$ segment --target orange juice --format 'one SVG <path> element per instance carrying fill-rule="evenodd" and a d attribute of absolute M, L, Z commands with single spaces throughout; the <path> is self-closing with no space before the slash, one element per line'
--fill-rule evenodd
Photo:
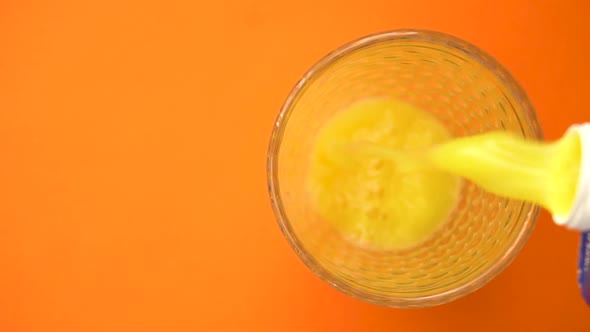
<path fill-rule="evenodd" d="M 385 250 L 404 248 L 415 245 L 426 239 L 446 220 L 456 203 L 460 186 L 460 178 L 447 172 L 424 164 L 420 165 L 404 151 L 418 151 L 449 140 L 450 132 L 430 114 L 405 103 L 387 99 L 369 99 L 354 104 L 333 116 L 322 128 L 315 139 L 309 171 L 308 186 L 312 206 L 318 215 L 329 222 L 349 240 L 366 247 Z"/>
<path fill-rule="evenodd" d="M 483 134 L 456 139 L 432 148 L 428 153 L 429 164 L 453 174 L 462 176 L 474 182 L 487 191 L 506 197 L 528 201 L 538 204 L 558 216 L 568 216 L 574 202 L 580 170 L 581 154 L 581 143 L 579 135 L 573 132 L 552 143 L 536 142 L 527 141 L 508 132 L 491 132 Z"/>

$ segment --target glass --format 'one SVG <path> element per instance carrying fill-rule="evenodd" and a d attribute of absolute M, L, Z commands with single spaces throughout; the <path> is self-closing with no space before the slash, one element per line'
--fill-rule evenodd
<path fill-rule="evenodd" d="M 280 111 L 272 134 L 268 156 L 268 181 L 272 204 L 280 226 L 289 243 L 307 266 L 323 280 L 348 295 L 375 304 L 394 307 L 423 307 L 445 303 L 466 295 L 482 286 L 503 270 L 517 255 L 530 235 L 537 221 L 539 208 L 531 204 L 502 198 L 485 192 L 468 182 L 463 187 L 458 204 L 450 219 L 431 239 L 412 249 L 385 251 L 373 251 L 358 247 L 342 238 L 336 230 L 313 213 L 307 201 L 305 184 L 310 152 L 315 134 L 330 116 L 362 98 L 387 96 L 410 103 L 430 112 L 449 128 L 455 137 L 480 133 L 494 129 L 508 130 L 532 139 L 542 139 L 542 131 L 532 106 L 525 93 L 512 76 L 498 62 L 478 48 L 457 38 L 437 32 L 402 30 L 369 36 L 343 46 L 321 60 L 297 83 Z"/>

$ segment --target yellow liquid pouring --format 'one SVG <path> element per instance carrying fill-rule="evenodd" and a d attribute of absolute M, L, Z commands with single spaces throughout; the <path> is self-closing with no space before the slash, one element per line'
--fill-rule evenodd
<path fill-rule="evenodd" d="M 491 193 L 506 197 L 535 203 L 558 215 L 565 215 L 570 211 L 575 197 L 581 154 L 580 140 L 577 134 L 570 134 L 553 143 L 530 142 L 507 132 L 492 132 L 464 138 L 451 139 L 449 131 L 430 114 L 403 103 L 386 99 L 374 99 L 360 102 L 336 114 L 319 132 L 312 153 L 308 182 L 311 203 L 317 214 L 332 224 L 346 237 L 360 245 L 378 249 L 397 249 L 416 245 L 428 238 L 447 219 L 457 202 L 461 178 L 468 179 Z"/>
<path fill-rule="evenodd" d="M 579 134 L 573 133 L 569 134 L 554 142 L 548 143 L 527 141 L 509 132 L 490 132 L 484 134 L 456 139 L 437 146 L 428 151 L 425 156 L 429 164 L 453 174 L 459 175 L 470 180 L 489 192 L 506 197 L 536 203 L 554 214 L 562 216 L 568 214 L 572 207 L 577 189 L 581 157 L 581 146 Z"/>

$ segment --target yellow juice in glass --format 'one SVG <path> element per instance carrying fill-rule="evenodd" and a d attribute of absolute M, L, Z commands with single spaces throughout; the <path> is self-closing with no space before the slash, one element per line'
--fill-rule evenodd
<path fill-rule="evenodd" d="M 509 132 L 495 131 L 477 135 L 452 139 L 447 129 L 432 115 L 408 104 L 390 99 L 368 99 L 356 103 L 335 115 L 327 121 L 317 135 L 312 153 L 308 183 L 311 204 L 319 215 L 334 226 L 349 241 L 366 248 L 384 250 L 403 249 L 419 244 L 430 236 L 447 219 L 457 202 L 462 178 L 466 178 L 489 192 L 502 196 L 536 203 L 559 216 L 568 215 L 574 201 L 580 166 L 580 140 L 577 134 L 570 134 L 553 143 L 527 141 Z"/>
<path fill-rule="evenodd" d="M 384 250 L 407 248 L 422 242 L 447 219 L 457 200 L 461 181 L 458 177 L 432 167 L 425 167 L 407 156 L 403 151 L 417 151 L 448 140 L 451 134 L 434 116 L 410 105 L 390 99 L 369 99 L 357 102 L 333 116 L 318 133 L 312 152 L 308 183 L 308 187 L 311 204 L 319 215 L 334 226 L 346 238 L 354 243 L 368 248 Z"/>

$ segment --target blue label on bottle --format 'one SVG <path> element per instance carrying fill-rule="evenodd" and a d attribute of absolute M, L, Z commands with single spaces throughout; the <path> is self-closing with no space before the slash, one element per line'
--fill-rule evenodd
<path fill-rule="evenodd" d="M 578 270 L 579 278 L 578 282 L 581 289 L 582 295 L 587 304 L 590 306 L 590 231 L 581 234 L 581 242 L 580 249 Z"/>

